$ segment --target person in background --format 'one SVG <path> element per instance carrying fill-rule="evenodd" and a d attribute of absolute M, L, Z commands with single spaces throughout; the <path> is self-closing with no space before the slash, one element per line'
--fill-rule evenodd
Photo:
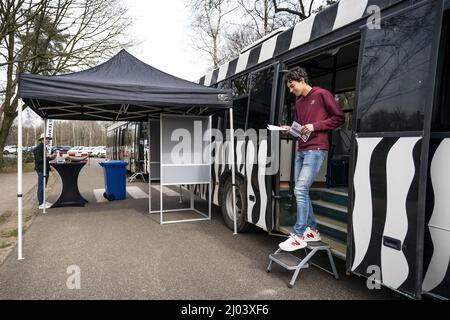
<path fill-rule="evenodd" d="M 46 138 L 43 132 L 38 140 L 39 144 L 35 147 L 33 151 L 35 163 L 35 170 L 38 176 L 38 181 L 37 196 L 39 205 L 39 209 L 49 208 L 53 205 L 49 202 L 46 202 L 44 206 L 43 193 L 43 181 L 44 151 L 47 152 L 46 161 L 46 168 L 47 174 L 45 183 L 47 184 L 51 168 L 49 164 L 49 161 L 55 158 L 55 155 L 49 153 L 49 149 L 47 147 L 51 138 L 47 137 Z M 43 144 L 45 139 L 45 145 Z"/>
<path fill-rule="evenodd" d="M 321 239 L 313 212 L 309 191 L 310 187 L 315 180 L 323 162 L 326 158 L 329 148 L 329 131 L 340 127 L 345 121 L 343 111 L 336 101 L 332 93 L 325 89 L 318 87 L 311 87 L 308 83 L 308 73 L 302 68 L 296 67 L 288 71 L 286 77 L 287 87 L 295 96 L 300 97 L 296 103 L 295 120 L 302 126 L 301 133 L 309 136 L 308 140 L 298 139 L 298 148 L 295 163 L 295 185 L 294 192 L 297 204 L 297 214 L 293 232 L 287 240 L 279 244 L 280 249 L 287 251 L 294 251 L 306 247 L 308 241 L 320 241 Z M 290 126 L 284 125 L 285 132 L 289 132 Z"/>

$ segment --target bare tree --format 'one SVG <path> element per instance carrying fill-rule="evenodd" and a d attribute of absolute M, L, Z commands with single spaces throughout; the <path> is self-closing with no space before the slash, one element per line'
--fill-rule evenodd
<path fill-rule="evenodd" d="M 272 0 L 274 7 L 275 13 L 280 13 L 285 12 L 295 16 L 299 16 L 300 20 L 304 20 L 311 16 L 311 14 L 317 12 L 321 10 L 325 7 L 337 2 L 337 0 Z"/>
<path fill-rule="evenodd" d="M 195 47 L 198 49 L 208 53 L 211 58 L 213 68 L 218 68 L 222 61 L 221 50 L 225 22 L 225 17 L 236 9 L 237 7 L 232 8 L 230 4 L 230 0 L 188 0 L 188 5 L 193 13 L 194 19 L 192 26 L 195 33 Z"/>
<path fill-rule="evenodd" d="M 121 48 L 130 46 L 131 42 L 124 39 L 125 32 L 132 21 L 126 17 L 126 9 L 120 5 L 120 0 L 42 0 L 38 1 L 28 0 L 2 0 L 0 8 L 1 21 L 0 26 L 0 68 L 6 69 L 6 80 L 1 92 L 3 97 L 3 101 L 0 107 L 0 151 L 3 150 L 8 133 L 17 115 L 17 110 L 19 103 L 16 92 L 20 72 L 28 72 L 36 74 L 54 75 L 91 66 L 109 57 Z M 0 167 L 3 161 L 2 152 L 0 152 Z"/>
<path fill-rule="evenodd" d="M 94 146 L 105 145 L 106 139 L 106 126 L 104 122 L 90 121 L 71 121 L 57 120 L 53 122 L 53 146 L 76 146 L 80 145 L 85 146 Z M 33 124 L 27 123 L 23 128 L 23 146 L 33 146 L 37 143 L 36 139 L 43 130 L 43 126 L 41 125 L 37 127 Z M 17 144 L 17 126 L 15 123 L 11 128 L 6 143 L 9 144 Z M 33 131 L 38 131 L 36 136 Z M 109 121 L 108 124 L 112 124 Z"/>
<path fill-rule="evenodd" d="M 293 27 L 299 20 L 299 18 L 283 12 L 276 12 L 274 4 L 271 0 L 257 0 L 253 1 L 249 0 L 237 0 L 241 9 L 243 10 L 243 15 L 241 21 L 246 21 L 244 28 L 251 30 L 251 33 L 255 34 L 258 39 L 281 27 Z"/>
<path fill-rule="evenodd" d="M 270 0 L 237 0 L 241 14 L 238 20 L 228 22 L 228 31 L 225 36 L 227 40 L 224 49 L 224 56 L 229 60 L 237 57 L 240 51 L 252 43 L 281 27 L 293 27 L 299 20 L 299 18 L 288 13 L 282 12 L 276 14 L 273 2 Z"/>
<path fill-rule="evenodd" d="M 229 21 L 225 27 L 227 30 L 225 37 L 227 40 L 223 49 L 225 60 L 230 60 L 238 56 L 242 49 L 275 30 L 284 27 L 292 27 L 298 22 L 307 18 L 312 14 L 337 1 L 338 0 L 236 0 L 239 6 L 240 15 L 238 21 L 237 19 Z"/>

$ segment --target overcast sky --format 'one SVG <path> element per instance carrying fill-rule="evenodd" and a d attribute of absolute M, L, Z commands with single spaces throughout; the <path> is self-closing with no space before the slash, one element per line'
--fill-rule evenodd
<path fill-rule="evenodd" d="M 205 74 L 210 64 L 206 54 L 198 50 L 192 48 L 191 34 L 189 34 L 191 15 L 185 4 L 187 0 L 122 0 L 124 4 L 129 10 L 128 15 L 134 19 L 130 32 L 140 43 L 130 50 L 131 53 L 141 60 L 163 71 L 191 81 L 196 80 Z"/>
<path fill-rule="evenodd" d="M 185 4 L 187 0 L 122 0 L 124 5 L 128 8 L 128 16 L 134 20 L 130 29 L 130 35 L 136 40 L 137 44 L 132 48 L 128 49 L 129 52 L 144 62 L 160 70 L 184 79 L 191 81 L 197 80 L 206 73 L 211 64 L 206 53 L 193 49 L 190 31 L 190 23 L 191 15 Z M 26 112 L 26 116 L 24 116 L 25 125 L 33 124 L 38 125 L 42 122 L 33 112 Z"/>

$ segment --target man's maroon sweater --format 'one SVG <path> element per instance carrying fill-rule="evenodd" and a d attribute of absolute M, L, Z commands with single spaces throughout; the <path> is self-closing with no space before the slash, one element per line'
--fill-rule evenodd
<path fill-rule="evenodd" d="M 345 120 L 343 112 L 341 108 L 337 103 L 333 95 L 328 90 L 318 87 L 313 87 L 307 96 L 299 98 L 296 104 L 296 120 L 300 125 L 312 124 L 314 127 L 314 132 L 312 132 L 308 140 L 304 142 L 299 138 L 299 151 L 312 150 L 329 150 L 329 143 L 328 130 L 332 130 L 337 128 L 343 124 Z"/>

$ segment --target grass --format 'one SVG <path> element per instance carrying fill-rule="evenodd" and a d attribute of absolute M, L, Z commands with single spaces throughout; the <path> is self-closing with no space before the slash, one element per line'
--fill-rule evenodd
<path fill-rule="evenodd" d="M 3 160 L 3 165 L 0 169 L 0 173 L 13 173 L 17 172 L 17 158 L 15 157 L 9 158 L 11 157 L 4 157 Z M 34 171 L 34 161 L 32 156 L 24 156 L 23 159 L 23 172 L 30 172 Z"/>
<path fill-rule="evenodd" d="M 0 232 L 0 237 L 5 238 L 18 237 L 18 228 L 14 228 L 14 229 L 5 230 Z M 22 233 L 25 233 L 27 229 L 26 227 L 22 227 Z"/>
<path fill-rule="evenodd" d="M 11 243 L 2 239 L 0 239 L 0 249 L 3 249 L 8 247 L 12 244 Z"/>
<path fill-rule="evenodd" d="M 17 237 L 18 231 L 18 229 L 16 228 L 12 229 L 3 231 L 0 233 L 0 237 L 6 238 Z"/>
<path fill-rule="evenodd" d="M 5 223 L 9 221 L 9 219 L 13 213 L 11 210 L 8 210 L 4 211 L 4 213 L 0 215 L 0 225 Z"/>
<path fill-rule="evenodd" d="M 8 218 L 3 216 L 0 216 L 0 225 L 3 224 L 8 221 Z"/>

